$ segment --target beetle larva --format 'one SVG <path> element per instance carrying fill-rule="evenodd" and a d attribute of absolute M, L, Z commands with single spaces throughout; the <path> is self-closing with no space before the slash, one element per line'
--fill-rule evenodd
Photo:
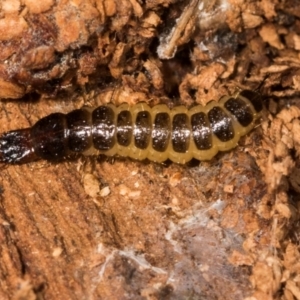
<path fill-rule="evenodd" d="M 147 158 L 152 161 L 162 162 L 168 159 L 176 163 L 185 163 L 194 158 L 201 160 L 209 160 L 219 151 L 226 151 L 235 147 L 240 137 L 249 132 L 253 127 L 263 108 L 260 94 L 245 89 L 235 97 L 229 96 L 222 97 L 219 102 L 211 101 L 205 106 L 198 105 L 188 110 L 185 106 L 180 106 L 170 109 L 164 104 L 157 105 L 151 108 L 145 103 L 139 103 L 131 107 L 127 104 L 122 104 L 117 107 L 111 104 L 100 106 L 93 110 L 88 108 L 77 109 L 67 114 L 55 113 L 41 119 L 30 128 L 6 132 L 0 138 L 0 161 L 7 163 L 25 163 L 40 159 L 53 161 L 65 158 L 72 154 L 81 153 L 85 155 L 91 155 L 104 154 L 108 156 L 117 155 L 142 160 Z"/>

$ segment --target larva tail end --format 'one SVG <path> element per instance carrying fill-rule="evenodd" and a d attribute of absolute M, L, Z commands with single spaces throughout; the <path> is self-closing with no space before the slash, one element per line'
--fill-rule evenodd
<path fill-rule="evenodd" d="M 35 160 L 36 156 L 31 145 L 30 129 L 24 129 L 20 130 L 11 131 L 4 133 L 0 138 L 0 162 L 4 163 L 19 164 L 30 162 Z"/>
<path fill-rule="evenodd" d="M 261 94 L 260 93 L 249 90 L 244 90 L 240 92 L 239 95 L 248 99 L 252 104 L 257 113 L 261 112 L 263 110 L 263 106 Z"/>

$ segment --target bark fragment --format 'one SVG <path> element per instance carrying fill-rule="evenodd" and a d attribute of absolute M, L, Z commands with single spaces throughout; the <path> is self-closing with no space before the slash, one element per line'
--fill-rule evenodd
<path fill-rule="evenodd" d="M 195 103 L 204 104 L 227 93 L 234 94 L 241 89 L 259 89 L 263 96 L 267 112 L 257 129 L 243 139 L 238 147 L 231 152 L 221 154 L 211 161 L 189 166 L 161 165 L 118 159 L 109 161 L 104 158 L 79 158 L 74 161 L 52 164 L 41 162 L 18 166 L 1 166 L 0 187 L 0 236 L 1 242 L 0 299 L 85 299 L 133 299 L 137 298 L 154 299 L 299 299 L 299 243 L 300 105 L 300 17 L 298 1 L 248 1 L 231 0 L 209 1 L 147 0 L 54 1 L 6 0 L 0 5 L 0 99 L 22 99 L 22 101 L 1 101 L 1 132 L 30 126 L 40 118 L 52 112 L 67 112 L 85 105 L 90 107 L 109 102 L 135 104 L 142 101 L 151 104 L 166 103 L 171 107 L 181 103 L 190 106 Z M 37 102 L 31 99 L 42 98 Z"/>

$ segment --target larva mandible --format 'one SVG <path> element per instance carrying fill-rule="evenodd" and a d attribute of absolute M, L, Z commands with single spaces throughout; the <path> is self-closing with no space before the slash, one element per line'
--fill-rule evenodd
<path fill-rule="evenodd" d="M 95 109 L 84 108 L 75 110 L 67 114 L 53 113 L 41 119 L 30 128 L 11 131 L 4 133 L 0 138 L 0 162 L 11 163 L 25 163 L 41 159 L 52 161 L 63 159 L 73 154 L 80 153 L 84 155 L 91 155 L 104 154 L 108 156 L 117 155 L 142 160 L 147 158 L 152 161 L 162 162 L 168 159 L 174 162 L 183 164 L 194 158 L 201 160 L 209 160 L 216 155 L 218 151 L 226 151 L 235 147 L 240 137 L 249 132 L 254 126 L 263 108 L 260 94 L 249 90 L 245 90 L 234 96 L 223 96 L 218 102 L 212 101 L 205 106 L 197 105 L 188 110 L 185 106 L 178 106 L 170 109 L 162 103 L 151 108 L 145 103 L 139 103 L 131 107 L 127 104 L 122 104 L 117 107 L 111 104 L 99 106 Z"/>

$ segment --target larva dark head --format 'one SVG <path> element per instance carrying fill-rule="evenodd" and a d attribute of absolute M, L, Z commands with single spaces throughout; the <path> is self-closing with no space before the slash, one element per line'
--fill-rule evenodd
<path fill-rule="evenodd" d="M 25 163 L 36 160 L 36 156 L 32 147 L 31 143 L 30 130 L 28 129 L 12 131 L 3 134 L 0 138 L 0 162 L 9 163 L 13 163 L 18 164 Z"/>
<path fill-rule="evenodd" d="M 263 106 L 261 94 L 257 92 L 255 92 L 248 90 L 244 90 L 240 92 L 239 95 L 248 99 L 252 104 L 257 113 L 261 112 L 263 110 Z"/>

